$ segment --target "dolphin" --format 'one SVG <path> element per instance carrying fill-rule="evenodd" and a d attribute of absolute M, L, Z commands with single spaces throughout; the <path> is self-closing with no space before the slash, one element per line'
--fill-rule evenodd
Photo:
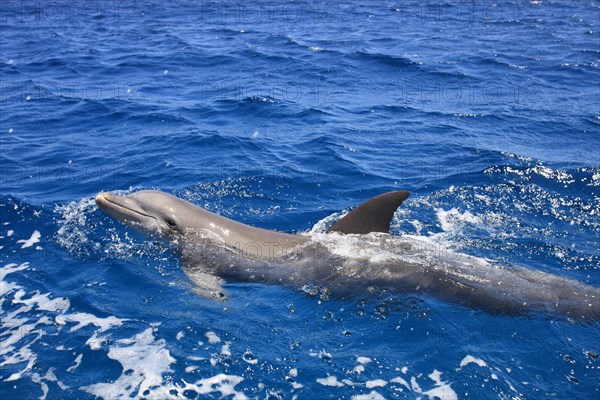
<path fill-rule="evenodd" d="M 228 296 L 223 287 L 226 279 L 293 285 L 318 294 L 369 292 L 379 289 L 388 290 L 425 292 L 435 297 L 493 312 L 516 314 L 538 311 L 560 314 L 572 319 L 589 318 L 600 320 L 600 289 L 577 281 L 540 271 L 517 267 L 502 267 L 488 260 L 465 255 L 431 245 L 426 239 L 409 235 L 390 236 L 389 227 L 396 210 L 411 194 L 403 190 L 388 192 L 365 201 L 337 221 L 322 235 L 293 234 L 252 227 L 208 211 L 182 199 L 161 191 L 143 190 L 125 196 L 105 192 L 96 195 L 96 203 L 101 210 L 127 225 L 145 234 L 170 242 L 182 257 L 182 269 L 194 284 L 195 292 L 207 298 L 225 300 Z"/>
<path fill-rule="evenodd" d="M 215 214 L 184 200 L 160 191 L 143 190 L 124 196 L 108 193 L 101 193 L 96 196 L 96 203 L 101 210 L 140 232 L 172 243 L 182 256 L 184 271 L 197 286 L 196 292 L 207 297 L 224 298 L 226 293 L 221 288 L 223 281 L 220 276 L 238 277 L 253 280 L 282 282 L 287 273 L 288 281 L 301 276 L 307 279 L 309 268 L 300 269 L 301 261 L 316 261 L 322 255 L 327 254 L 322 247 L 313 244 L 309 237 L 268 230 L 249 226 Z M 349 234 L 363 234 L 371 232 L 388 232 L 391 220 L 396 209 L 411 194 L 406 191 L 396 191 L 383 194 L 364 203 L 332 226 L 328 231 Z M 290 264 L 297 264 L 291 269 Z"/>

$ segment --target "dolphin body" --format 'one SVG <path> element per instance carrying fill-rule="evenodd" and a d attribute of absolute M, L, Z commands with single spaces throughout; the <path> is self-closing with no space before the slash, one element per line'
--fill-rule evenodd
<path fill-rule="evenodd" d="M 225 279 L 294 285 L 318 293 L 352 293 L 384 289 L 403 291 L 423 291 L 435 297 L 493 312 L 516 314 L 538 311 L 560 314 L 572 319 L 600 319 L 600 289 L 574 280 L 539 271 L 516 267 L 501 267 L 480 258 L 472 257 L 446 250 L 441 258 L 440 251 L 417 237 L 406 235 L 401 237 L 389 235 L 389 227 L 395 211 L 410 194 L 406 191 L 388 192 L 364 202 L 335 223 L 325 234 L 309 236 L 284 233 L 249 226 L 215 214 L 186 201 L 160 191 L 143 190 L 124 196 L 108 193 L 97 194 L 96 203 L 101 210 L 143 233 L 171 242 L 181 255 L 183 270 L 195 285 L 195 291 L 205 297 L 223 300 L 228 296 L 222 286 Z M 357 252 L 371 254 L 364 257 L 356 256 Z M 389 256 L 381 257 L 383 251 Z"/>

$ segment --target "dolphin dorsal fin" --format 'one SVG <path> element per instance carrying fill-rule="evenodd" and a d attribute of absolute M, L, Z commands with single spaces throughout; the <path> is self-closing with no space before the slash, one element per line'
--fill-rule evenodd
<path fill-rule="evenodd" d="M 391 221 L 396 210 L 404 200 L 409 197 L 410 192 L 406 191 L 392 191 L 380 195 L 370 199 L 361 204 L 333 225 L 327 232 L 337 232 L 345 234 L 364 234 L 372 232 L 380 232 L 389 233 L 389 229 Z"/>

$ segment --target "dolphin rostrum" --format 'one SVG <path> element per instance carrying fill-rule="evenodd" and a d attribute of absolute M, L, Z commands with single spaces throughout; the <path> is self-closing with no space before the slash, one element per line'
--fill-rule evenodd
<path fill-rule="evenodd" d="M 430 295 L 490 311 L 514 314 L 523 313 L 529 310 L 555 312 L 571 318 L 592 318 L 600 321 L 600 289 L 580 282 L 540 271 L 516 267 L 501 267 L 488 260 L 469 256 L 431 245 L 426 238 L 411 235 L 389 236 L 390 224 L 396 210 L 411 193 L 404 191 L 392 191 L 375 197 L 361 204 L 331 226 L 326 234 L 297 235 L 252 227 L 215 214 L 162 191 L 144 190 L 124 196 L 108 193 L 97 194 L 96 203 L 101 210 L 141 232 L 171 242 L 181 255 L 183 270 L 195 285 L 195 291 L 205 297 L 223 299 L 227 296 L 223 288 L 224 279 L 286 284 L 316 287 L 325 292 L 351 292 L 382 289 L 426 292 Z"/>

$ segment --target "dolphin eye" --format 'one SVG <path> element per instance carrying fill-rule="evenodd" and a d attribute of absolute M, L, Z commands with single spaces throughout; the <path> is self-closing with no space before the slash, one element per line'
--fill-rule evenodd
<path fill-rule="evenodd" d="M 176 228 L 176 224 L 174 220 L 170 218 L 166 218 L 165 221 L 167 225 L 171 228 Z"/>

